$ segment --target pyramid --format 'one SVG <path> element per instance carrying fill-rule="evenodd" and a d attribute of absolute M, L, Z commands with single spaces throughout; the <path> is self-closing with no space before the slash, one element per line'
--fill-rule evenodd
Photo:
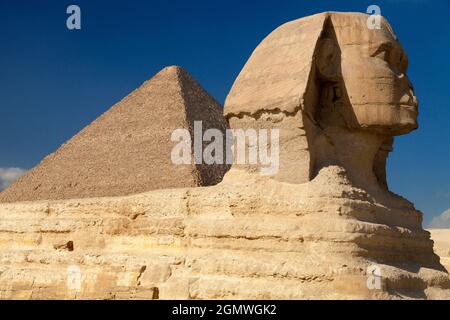
<path fill-rule="evenodd" d="M 193 138 L 193 121 L 203 121 L 203 129 L 216 128 L 224 132 L 228 126 L 222 114 L 222 108 L 189 74 L 180 67 L 172 66 L 164 69 L 98 118 L 57 150 L 48 156 L 38 165 L 6 190 L 0 194 L 0 202 L 11 202 L 45 200 L 53 200 L 126 195 L 158 189 L 215 185 L 221 180 L 228 168 L 226 165 L 194 165 L 174 165 L 171 160 L 171 151 L 178 142 L 171 141 L 171 134 L 176 129 L 188 129 Z"/>

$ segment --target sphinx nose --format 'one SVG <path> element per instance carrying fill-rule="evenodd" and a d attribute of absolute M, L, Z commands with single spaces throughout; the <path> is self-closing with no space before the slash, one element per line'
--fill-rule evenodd
<path fill-rule="evenodd" d="M 417 98 L 414 93 L 414 88 L 412 84 L 408 79 L 409 94 L 410 98 L 410 104 L 417 108 L 418 106 L 418 102 Z"/>
<path fill-rule="evenodd" d="M 414 93 L 414 88 L 408 77 L 407 78 L 406 74 L 403 73 L 397 77 L 399 78 L 402 87 L 405 88 L 407 88 L 413 95 Z"/>
<path fill-rule="evenodd" d="M 403 94 L 403 95 L 400 100 L 400 104 L 404 105 L 408 105 L 413 106 L 414 104 L 414 96 L 412 96 L 408 93 Z"/>
<path fill-rule="evenodd" d="M 412 96 L 413 98 L 412 104 L 417 108 L 418 106 L 418 101 L 416 96 L 414 95 Z"/>
<path fill-rule="evenodd" d="M 401 98 L 400 100 L 400 104 L 405 105 L 409 105 L 409 106 L 417 108 L 418 106 L 418 101 L 412 90 L 408 90 L 410 91 L 404 93 Z"/>
<path fill-rule="evenodd" d="M 403 89 L 403 94 L 400 100 L 400 103 L 416 107 L 417 109 L 418 103 L 417 99 L 414 93 L 414 88 L 412 84 L 406 75 L 402 74 L 401 78 L 400 76 L 401 82 L 401 86 Z"/>
<path fill-rule="evenodd" d="M 412 84 L 408 78 L 406 76 L 407 84 L 412 95 L 414 95 L 414 88 Z"/>

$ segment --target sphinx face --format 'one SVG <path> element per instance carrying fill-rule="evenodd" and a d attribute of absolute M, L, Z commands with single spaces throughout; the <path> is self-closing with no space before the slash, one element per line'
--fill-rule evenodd
<path fill-rule="evenodd" d="M 398 41 L 393 34 L 387 22 L 383 21 L 382 28 L 371 30 L 366 26 L 366 16 L 361 16 L 357 20 L 344 17 L 333 19 L 338 42 L 341 52 L 341 70 L 346 90 L 356 122 L 363 130 L 375 131 L 383 134 L 398 135 L 407 133 L 417 128 L 418 103 L 406 73 L 408 62 L 406 54 Z"/>

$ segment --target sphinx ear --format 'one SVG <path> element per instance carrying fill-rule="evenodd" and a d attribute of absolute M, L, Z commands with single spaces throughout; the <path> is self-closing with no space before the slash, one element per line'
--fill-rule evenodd
<path fill-rule="evenodd" d="M 315 62 L 317 69 L 320 78 L 327 81 L 338 81 L 340 77 L 340 50 L 336 40 L 331 37 L 325 36 L 318 41 L 317 50 L 315 56 Z"/>

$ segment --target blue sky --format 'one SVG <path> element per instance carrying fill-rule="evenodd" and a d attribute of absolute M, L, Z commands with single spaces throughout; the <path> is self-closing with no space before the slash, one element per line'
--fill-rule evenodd
<path fill-rule="evenodd" d="M 391 189 L 413 201 L 418 209 L 425 213 L 425 224 L 450 207 L 450 80 L 449 54 L 450 50 L 450 0 L 330 1 L 238 1 L 234 0 L 222 1 L 100 1 L 90 0 L 56 1 L 43 0 L 39 1 L 0 1 L 0 168 L 16 167 L 31 168 L 106 110 L 165 66 L 176 64 L 185 67 L 218 101 L 223 102 L 236 76 L 255 47 L 270 31 L 285 22 L 322 11 L 354 11 L 365 12 L 368 5 L 375 4 L 381 7 L 382 14 L 389 20 L 410 58 L 409 77 L 414 85 L 420 104 L 420 129 L 409 135 L 397 138 L 394 152 L 388 161 L 388 177 Z M 66 8 L 71 4 L 80 5 L 82 12 L 82 31 L 69 31 L 66 27 Z"/>

